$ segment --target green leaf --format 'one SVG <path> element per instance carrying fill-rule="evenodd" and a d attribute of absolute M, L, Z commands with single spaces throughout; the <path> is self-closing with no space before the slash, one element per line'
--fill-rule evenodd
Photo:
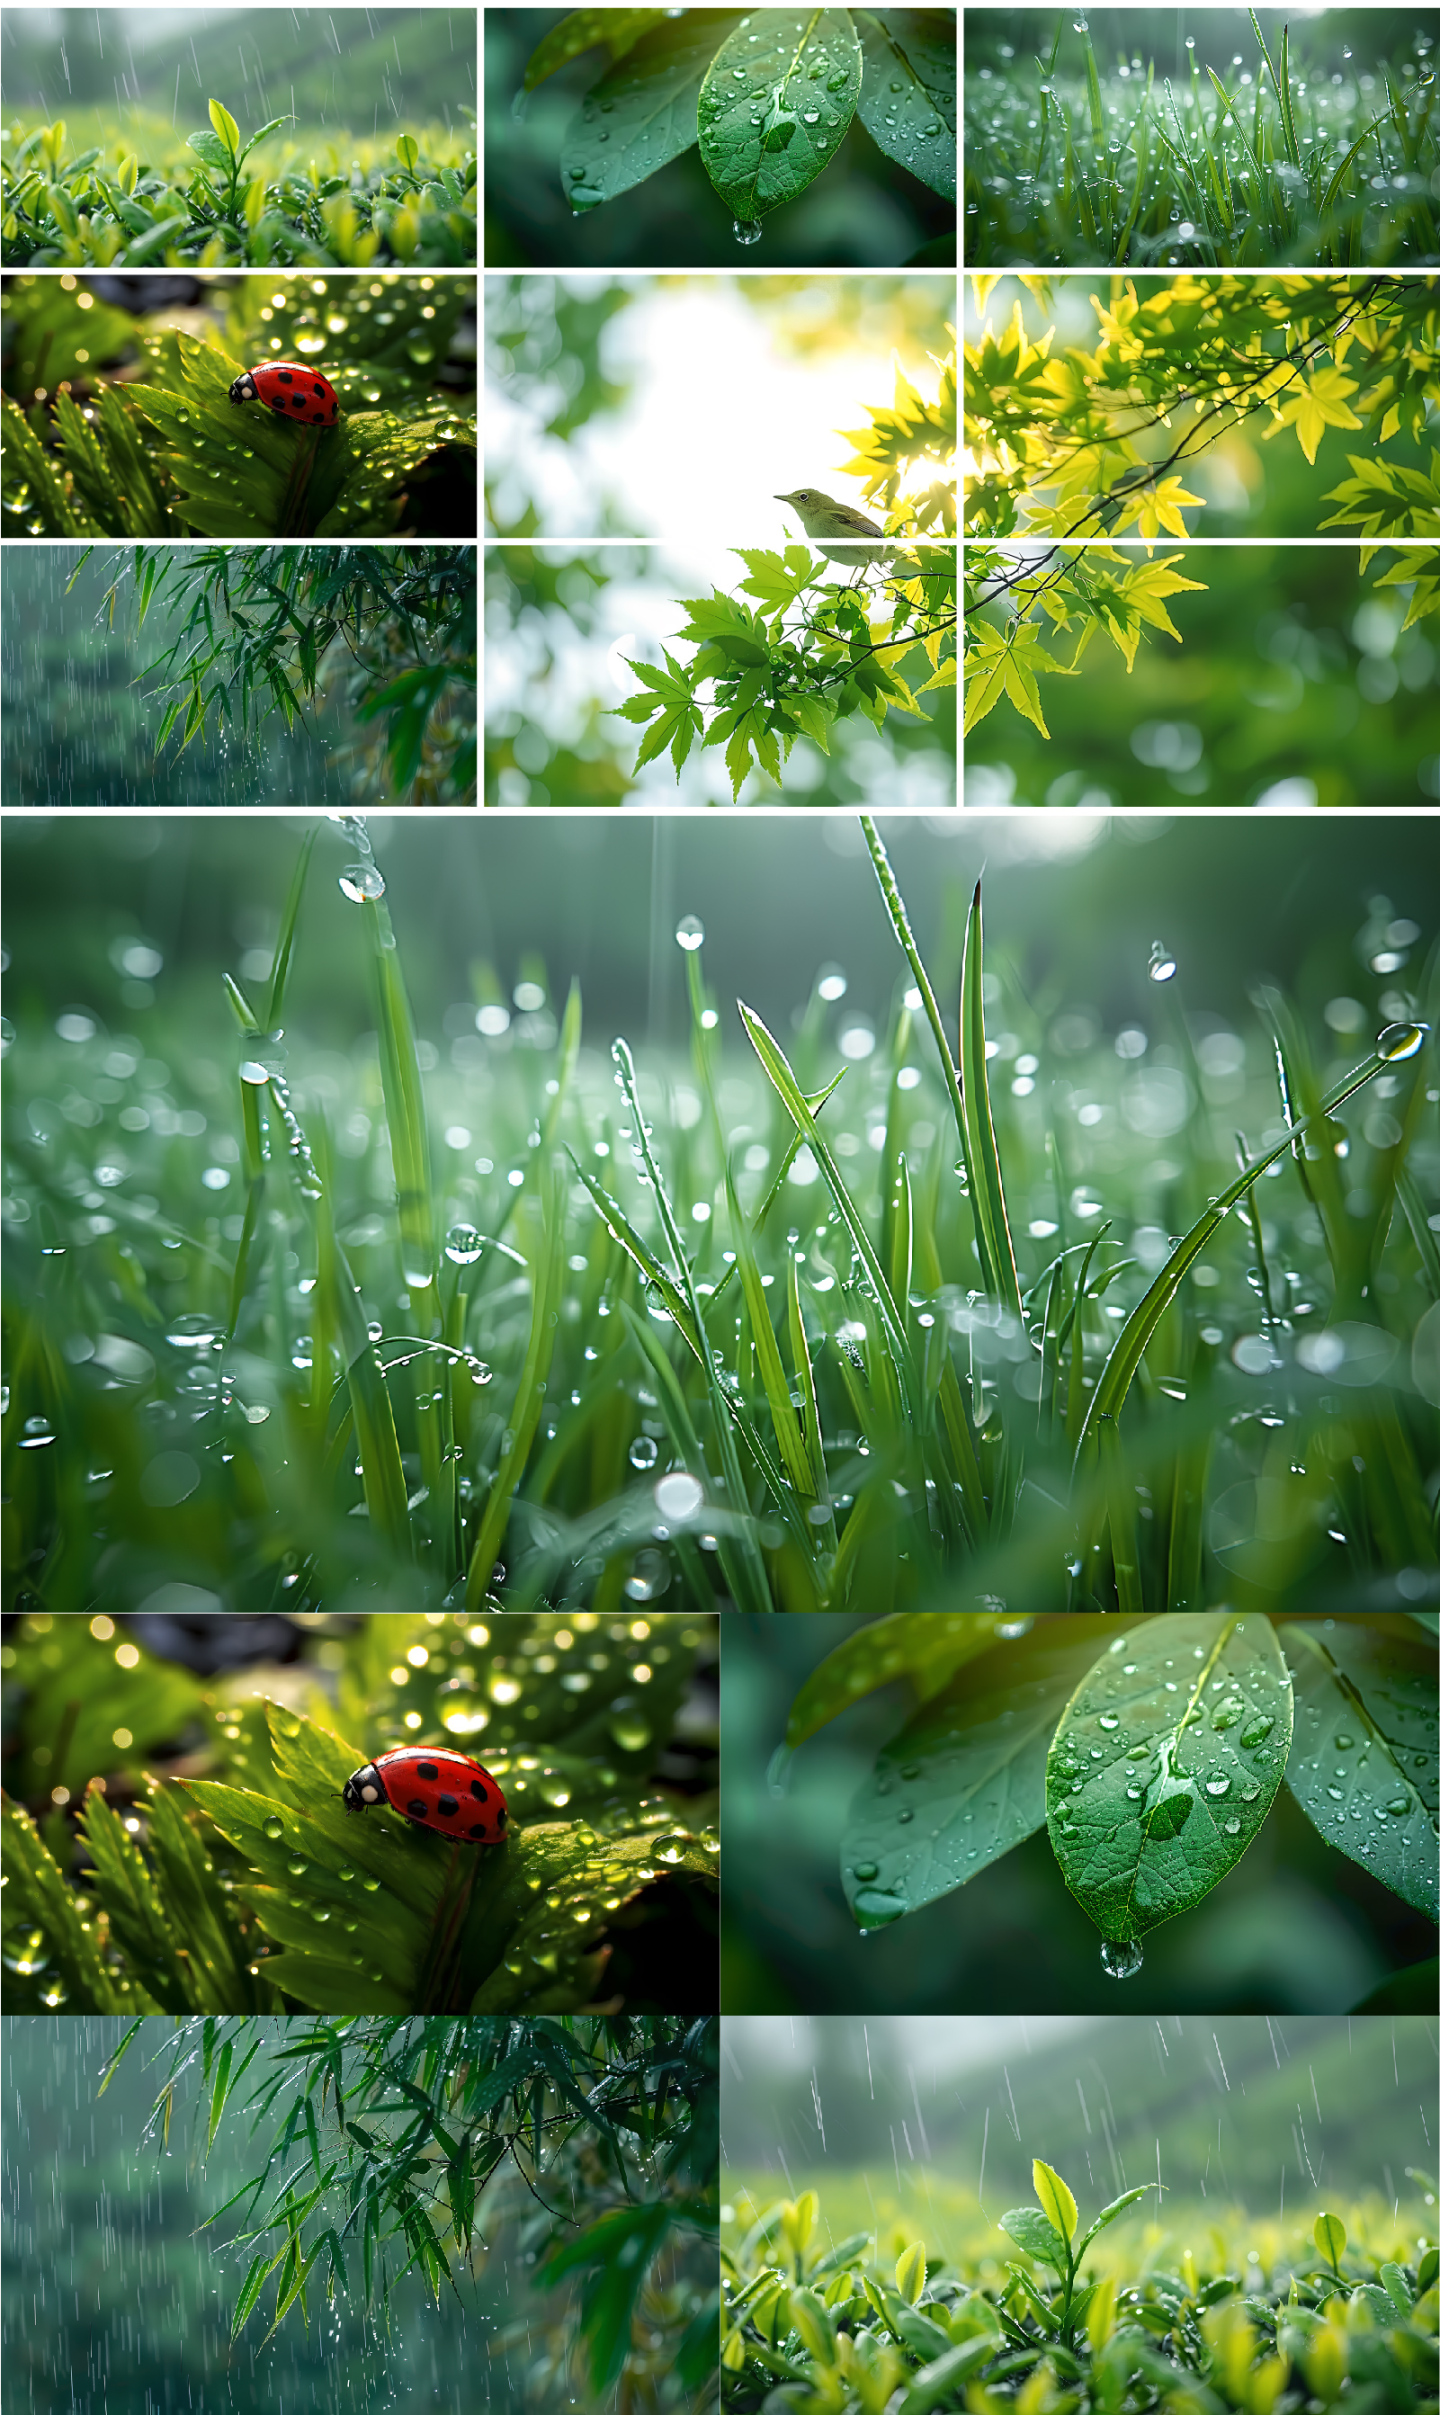
<path fill-rule="evenodd" d="M 1018 1280 L 989 1096 L 983 994 L 981 884 L 977 880 L 968 917 L 962 973 L 959 1064 L 966 1162 L 983 1287 L 1018 1319 L 1021 1309 Z"/>
<path fill-rule="evenodd" d="M 751 224 L 803 192 L 834 156 L 854 114 L 861 87 L 862 53 L 847 9 L 765 10 L 738 26 L 715 53 L 700 94 L 700 151 L 711 184 L 739 221 Z"/>
<path fill-rule="evenodd" d="M 1093 2239 L 1131 2205 L 1143 2197 L 1154 2184 L 1147 2182 L 1124 2193 L 1106 2205 L 1089 2226 L 1073 2251 L 1075 2264 L 1077 2269 Z"/>
<path fill-rule="evenodd" d="M 63 1987 L 67 2011 L 113 2014 L 157 2009 L 140 1988 L 127 1984 L 107 1969 L 98 1952 L 93 1921 L 86 1921 L 83 1900 L 74 1894 L 26 1810 L 0 1796 L 0 1832 L 10 1914 L 41 1930 L 53 1970 Z"/>
<path fill-rule="evenodd" d="M 868 1693 L 902 1677 L 910 1678 L 925 1701 L 937 1692 L 959 1666 L 990 1648 L 1001 1612 L 943 1614 L 897 1612 L 861 1626 L 843 1638 L 807 1677 L 791 1705 L 784 1742 L 792 1750 Z"/>
<path fill-rule="evenodd" d="M 202 130 L 187 136 L 186 142 L 205 165 L 228 179 L 233 154 L 229 146 L 218 132 Z M 212 113 L 217 104 L 211 103 Z"/>
<path fill-rule="evenodd" d="M 895 2266 L 895 2282 L 901 2296 L 912 2306 L 917 2305 L 924 2288 L 927 2270 L 925 2250 L 922 2243 L 914 2242 L 902 2252 Z"/>
<path fill-rule="evenodd" d="M 239 126 L 221 101 L 212 98 L 207 105 L 212 126 L 224 147 L 229 163 L 237 162 L 240 152 Z"/>
<path fill-rule="evenodd" d="M 1313 2236 L 1318 2250 L 1337 2271 L 1347 2243 L 1346 2229 L 1338 2215 L 1323 2211 L 1316 2217 L 1313 2228 Z"/>
<path fill-rule="evenodd" d="M 630 2349 L 636 2307 L 640 2291 L 675 2219 L 669 2202 L 660 2200 L 615 2209 L 586 2224 L 575 2237 L 556 2247 L 535 2274 L 541 2287 L 550 2287 L 576 2273 L 584 2273 L 580 2327 L 587 2348 L 592 2386 L 597 2393 L 609 2391 L 618 2380 Z"/>
<path fill-rule="evenodd" d="M 860 119 L 880 149 L 934 190 L 953 202 L 957 197 L 956 150 L 956 54 L 954 17 L 941 10 L 890 9 L 858 12 L 865 71 L 858 104 Z"/>
<path fill-rule="evenodd" d="M 532 54 L 524 72 L 521 90 L 527 95 L 543 81 L 590 48 L 604 45 L 617 60 L 651 27 L 666 17 L 664 9 L 591 8 L 572 11 L 548 30 Z"/>
<path fill-rule="evenodd" d="M 1436 1772 L 1434 1741 L 1438 1709 L 1434 1648 L 1363 1621 L 1335 1620 L 1320 1628 L 1286 1621 L 1281 1638 L 1294 1681 L 1296 1742 L 1285 1782 L 1319 1833 L 1432 1921 L 1440 1916 L 1437 1894 Z"/>
<path fill-rule="evenodd" d="M 955 2400 L 961 2384 L 973 2376 L 997 2353 L 1001 2343 L 989 2333 L 962 2341 L 932 2363 L 922 2367 L 899 2402 L 897 2415 L 933 2415 L 933 2411 Z"/>
<path fill-rule="evenodd" d="M 587 95 L 583 108 L 566 130 L 560 161 L 561 183 L 572 210 L 588 210 L 642 183 L 697 142 L 701 84 L 715 48 L 716 24 L 709 12 L 695 12 L 649 30 Z M 607 20 L 629 12 L 590 12 Z M 665 12 L 635 12 L 663 18 Z"/>
<path fill-rule="evenodd" d="M 999 2226 L 1030 2256 L 1049 2265 L 1063 2276 L 1069 2267 L 1066 2246 L 1060 2234 L 1046 2216 L 1036 2206 L 1008 2210 L 999 2217 Z"/>
<path fill-rule="evenodd" d="M 1264 1821 L 1284 1773 L 1292 1726 L 1291 1686 L 1274 1629 L 1264 1614 L 1168 1613 L 1116 1638 L 1078 1687 L 1055 1734 L 1046 1771 L 1050 1839 L 1067 1886 L 1108 1941 L 1127 1942 L 1196 1905 L 1240 1859 Z"/>
<path fill-rule="evenodd" d="M 1032 2181 L 1041 2207 L 1059 2233 L 1068 2241 L 1074 2240 L 1078 2226 L 1078 2208 L 1069 2187 L 1052 2166 L 1036 2158 L 1032 2163 Z"/>
<path fill-rule="evenodd" d="M 1114 1614 L 1042 1614 L 1026 1637 L 998 1643 L 992 1630 L 1002 1612 L 955 1616 L 899 1614 L 851 1637 L 811 1679 L 814 1695 L 797 1699 L 787 1736 L 795 1735 L 803 1715 L 805 1734 L 869 1688 L 854 1677 L 880 1682 L 905 1671 L 904 1643 L 892 1630 L 974 1625 L 979 1631 L 957 1674 L 886 1744 L 853 1804 L 841 1842 L 842 1882 L 853 1913 L 863 1926 L 878 1926 L 954 1891 L 1043 1826 L 1046 1818 L 1046 1757 L 1058 1720 L 1101 1643 L 1115 1628 Z M 901 1825 L 896 1808 L 915 1814 Z"/>

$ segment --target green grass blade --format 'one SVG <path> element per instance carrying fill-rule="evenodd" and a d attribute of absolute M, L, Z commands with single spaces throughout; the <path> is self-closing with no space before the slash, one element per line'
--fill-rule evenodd
<path fill-rule="evenodd" d="M 567 1150 L 572 1168 L 590 1196 L 613 1238 L 620 1244 L 646 1281 L 656 1292 L 698 1362 L 704 1367 L 706 1350 L 691 1313 L 689 1303 L 671 1273 L 660 1262 L 611 1193 L 605 1190 L 571 1151 Z"/>
<path fill-rule="evenodd" d="M 1139 1570 L 1138 1527 L 1135 1490 L 1115 1420 L 1107 1415 L 1099 1421 L 1100 1457 L 1105 1472 L 1109 1527 L 1118 1609 L 1129 1617 L 1143 1616 L 1144 1606 Z"/>
<path fill-rule="evenodd" d="M 1394 1061 L 1374 1052 L 1359 1069 L 1325 1097 L 1316 1113 L 1292 1124 L 1284 1138 L 1251 1163 L 1190 1227 L 1121 1329 L 1092 1395 L 1077 1446 L 1076 1459 L 1098 1431 L 1101 1418 L 1118 1416 L 1145 1350 L 1185 1276 L 1225 1216 L 1269 1166 L 1290 1151 L 1310 1125 L 1331 1114 Z"/>
<path fill-rule="evenodd" d="M 799 1268 L 793 1250 L 787 1255 L 787 1322 L 792 1357 L 802 1396 L 806 1445 L 810 1471 L 810 1487 L 818 1504 L 829 1507 L 828 1481 L 813 1365 L 805 1329 L 799 1287 Z M 833 1510 L 827 1527 L 829 1548 L 835 1548 Z"/>
<path fill-rule="evenodd" d="M 436 1273 L 436 1234 L 424 1098 L 412 1017 L 390 916 L 383 898 L 365 897 L 361 906 L 372 948 L 381 1072 L 394 1173 L 403 1276 L 408 1289 L 430 1292 Z"/>
<path fill-rule="evenodd" d="M 335 1233 L 329 1195 L 326 1191 L 316 1202 L 317 1289 L 322 1291 L 339 1337 L 360 1459 L 365 1500 L 373 1532 L 400 1558 L 413 1557 L 408 1492 L 391 1405 L 352 1270 Z"/>
<path fill-rule="evenodd" d="M 984 1287 L 1018 1318 L 1021 1314 L 1020 1292 L 990 1104 L 986 1055 L 983 997 L 983 947 L 980 882 L 976 884 L 969 915 L 962 972 L 960 1066 L 967 1162 Z"/>
<path fill-rule="evenodd" d="M 908 1416 L 913 1408 L 913 1380 L 905 1334 L 879 1256 L 810 1107 L 782 1050 L 759 1017 L 741 1000 L 738 1009 L 753 1048 L 797 1129 L 802 1133 L 815 1158 L 868 1279 L 877 1306 L 886 1347 Z"/>
<path fill-rule="evenodd" d="M 304 839 L 286 899 L 273 961 L 264 1028 L 274 1032 L 280 1025 L 292 957 L 299 910 L 310 863 L 320 826 L 313 825 Z"/>
<path fill-rule="evenodd" d="M 760 1374 L 785 1470 L 794 1489 L 803 1500 L 812 1494 L 811 1472 L 778 1346 L 752 1239 L 727 1165 L 725 1184 L 731 1227 L 759 1365 Z"/>
<path fill-rule="evenodd" d="M 541 1232 L 533 1266 L 532 1316 L 526 1354 L 508 1418 L 509 1446 L 503 1451 L 487 1500 L 466 1578 L 466 1610 L 473 1615 L 483 1606 L 509 1518 L 511 1502 L 524 1470 L 544 1404 L 544 1390 L 554 1346 L 563 1265 L 565 1201 L 554 1163 L 546 1169 L 541 1192 Z"/>

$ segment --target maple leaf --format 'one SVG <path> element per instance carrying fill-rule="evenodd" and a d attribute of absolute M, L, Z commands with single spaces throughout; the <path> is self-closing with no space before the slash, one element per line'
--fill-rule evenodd
<path fill-rule="evenodd" d="M 1309 463 L 1314 463 L 1318 446 L 1327 425 L 1344 428 L 1359 428 L 1362 423 L 1349 408 L 1346 398 L 1357 390 L 1357 382 L 1331 367 L 1318 370 L 1299 394 L 1283 407 L 1282 421 L 1295 424 L 1298 439 Z"/>

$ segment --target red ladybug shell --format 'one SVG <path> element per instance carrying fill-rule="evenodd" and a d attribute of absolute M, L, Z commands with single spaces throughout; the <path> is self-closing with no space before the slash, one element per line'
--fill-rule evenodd
<path fill-rule="evenodd" d="M 385 1801 L 415 1824 L 452 1837 L 492 1845 L 505 1840 L 507 1817 L 505 1800 L 495 1779 L 477 1762 L 450 1750 L 414 1746 L 395 1749 L 358 1768 L 345 1783 L 341 1796 L 348 1810 L 359 1811 Z"/>
<path fill-rule="evenodd" d="M 303 424 L 333 427 L 338 415 L 338 399 L 332 385 L 317 369 L 292 362 L 268 361 L 242 373 L 232 384 L 228 392 L 232 403 L 260 400 L 280 417 Z"/>

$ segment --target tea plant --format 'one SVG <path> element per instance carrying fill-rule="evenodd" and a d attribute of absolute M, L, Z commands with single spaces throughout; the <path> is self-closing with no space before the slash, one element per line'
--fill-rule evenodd
<path fill-rule="evenodd" d="M 954 548 L 922 543 L 898 548 L 895 562 L 836 586 L 826 558 L 797 543 L 780 552 L 735 548 L 748 573 L 735 597 L 715 588 L 709 598 L 682 599 L 689 616 L 676 639 L 694 650 L 683 664 L 665 647 L 665 668 L 630 661 L 645 690 L 616 709 L 626 720 L 647 727 L 636 757 L 635 772 L 668 749 L 678 777 L 697 736 L 704 747 L 723 744 L 735 800 L 755 764 L 778 786 L 796 737 L 805 736 L 827 753 L 834 723 L 859 712 L 880 728 L 891 709 L 926 718 L 922 697 L 956 684 L 956 565 Z M 894 404 L 873 410 L 866 426 L 848 435 L 857 448 L 844 471 L 863 480 L 866 504 L 880 509 L 886 535 L 912 540 L 955 528 L 955 492 L 948 471 L 956 450 L 956 366 L 953 349 L 940 368 L 938 398 L 930 404 L 897 367 Z M 929 488 L 914 493 L 916 474 L 934 470 Z M 881 582 L 874 600 L 867 589 L 871 575 Z"/>
<path fill-rule="evenodd" d="M 244 281 L 229 301 L 224 343 L 168 332 L 145 341 L 151 372 L 145 379 L 101 380 L 94 360 L 130 348 L 137 330 L 115 312 L 92 317 L 93 296 L 56 292 L 54 279 L 19 280 L 6 301 L 16 335 L 1 410 L 5 438 L 0 508 L 6 533 L 31 536 L 363 537 L 393 534 L 466 534 L 474 527 L 474 408 L 435 383 L 471 289 L 451 281 L 389 278 L 344 295 L 316 281 L 262 298 Z M 342 415 L 334 428 L 287 427 L 260 404 L 234 405 L 228 390 L 240 371 L 266 356 L 314 361 L 336 388 Z M 76 384 L 95 399 L 76 402 Z"/>
<path fill-rule="evenodd" d="M 531 91 L 571 60 L 604 43 L 611 67 L 591 89 L 565 138 L 558 171 L 573 214 L 582 214 L 637 186 L 697 143 L 709 182 L 732 213 L 735 239 L 746 246 L 759 240 L 767 214 L 798 197 L 825 170 L 856 114 L 881 151 L 944 197 L 956 199 L 955 18 L 950 10 L 764 10 L 749 13 L 651 9 L 571 12 L 547 33 L 526 67 L 515 109 L 520 113 Z"/>
<path fill-rule="evenodd" d="M 247 2122 L 255 2171 L 205 2227 L 223 2223 L 222 2251 L 257 2247 L 234 2299 L 231 2339 L 274 2305 L 266 2342 L 285 2325 L 353 2293 L 383 2323 L 398 2279 L 417 2268 L 434 2294 L 456 2286 L 475 2254 L 518 2234 L 540 2291 L 556 2294 L 542 2347 L 518 2325 L 536 2379 L 669 2404 L 679 2385 L 690 2405 L 714 2373 L 717 2295 L 706 2249 L 715 2227 L 718 2135 L 717 2026 L 714 2018 L 622 2017 L 421 2020 L 373 2015 L 339 2022 L 181 2018 L 151 2056 L 162 2076 L 145 2136 L 163 2152 L 192 2125 L 208 2156 L 224 2122 Z M 149 2027 L 135 2020 L 106 2060 L 99 2094 Z"/>
<path fill-rule="evenodd" d="M 1323 1838 L 1431 1919 L 1437 1920 L 1436 1611 L 1312 1621 L 1214 1610 L 1141 1620 L 1132 1603 L 1121 1634 L 1109 1635 L 1116 1617 L 1014 1621 L 998 1608 L 945 1619 L 902 1613 L 859 1628 L 814 1670 L 792 1707 L 785 1740 L 791 1750 L 865 1694 L 904 1676 L 919 1704 L 879 1755 L 839 1848 L 845 1894 L 860 1928 L 884 1927 L 961 1886 L 1044 1825 L 1067 1886 L 1100 1931 L 1102 1966 L 1116 1978 L 1141 1968 L 1145 1933 L 1198 1905 L 1255 1842 L 1283 1782 Z"/>
<path fill-rule="evenodd" d="M 346 1650 L 334 1707 L 313 1683 L 282 1705 L 234 1685 L 204 1688 L 118 1635 L 113 1621 L 31 1615 L 6 1648 L 6 1692 L 18 1708 L 3 1804 L 6 2001 L 11 2009 L 123 2012 L 570 2010 L 603 1991 L 611 1916 L 660 1881 L 712 1883 L 716 1840 L 646 1788 L 684 1695 L 702 1630 L 673 1616 L 603 1622 L 588 1613 L 563 1632 L 554 1620 L 375 1616 Z M 339 1799 L 346 1777 L 383 1749 L 430 1739 L 481 1756 L 505 1794 L 514 1825 L 504 1846 L 450 1845 L 389 1809 L 352 1815 Z M 201 1776 L 173 1744 L 180 1731 L 199 1736 Z M 151 1775 L 161 1750 L 181 1770 Z M 694 1982 L 676 1968 L 671 1982 L 682 1995 Z"/>
<path fill-rule="evenodd" d="M 1019 303 L 998 333 L 988 320 L 965 352 L 966 527 L 977 538 L 1037 535 L 1052 540 L 1192 533 L 1185 512 L 1203 513 L 1205 498 L 1184 490 L 1186 471 L 1222 438 L 1253 421 L 1266 441 L 1295 442 L 1312 465 L 1329 428 L 1356 432 L 1364 450 L 1347 456 L 1352 476 L 1324 498 L 1341 506 L 1318 526 L 1372 539 L 1440 537 L 1440 456 L 1426 469 L 1386 454 L 1396 437 L 1419 442 L 1440 383 L 1435 367 L 1440 321 L 1433 279 L 1418 277 L 1339 278 L 1182 276 L 1092 295 L 1098 334 L 1093 351 L 1048 327 L 1032 342 Z M 1051 279 L 1020 280 L 1044 310 L 1054 307 Z M 978 309 L 984 309 L 999 278 L 979 275 L 971 280 Z"/>
<path fill-rule="evenodd" d="M 971 265 L 1391 265 L 1440 259 L 1433 177 L 1437 162 L 1433 37 L 1424 18 L 1375 17 L 1391 52 L 1368 69 L 1320 25 L 1294 32 L 1271 10 L 1269 38 L 1252 9 L 1253 52 L 1219 58 L 1204 15 L 1186 38 L 1186 80 L 1137 52 L 1100 64 L 1087 20 L 1057 13 L 1052 36 L 1023 61 L 1009 43 L 973 43 L 967 58 L 965 260 Z"/>
<path fill-rule="evenodd" d="M 372 140 L 274 139 L 291 120 L 278 116 L 246 135 L 222 100 L 209 100 L 209 127 L 181 138 L 161 122 L 138 120 L 115 135 L 104 117 L 95 124 L 101 138 L 80 149 L 65 122 L 5 128 L 0 179 L 0 257 L 6 267 L 116 268 L 277 266 L 366 268 L 396 260 L 422 267 L 469 266 L 477 261 L 477 148 L 436 129 L 399 133 L 388 147 Z"/>
<path fill-rule="evenodd" d="M 1215 2267 L 1152 2233 L 1150 2250 L 1087 2282 L 1079 2268 L 1096 2236 L 1147 2192 L 1134 2188 L 1105 2206 L 1082 2234 L 1075 2198 L 1059 2173 L 1037 2158 L 1032 2167 L 1037 2204 L 1003 2213 L 998 2224 L 1020 2255 L 986 2251 L 953 2267 L 911 2239 L 895 2259 L 867 2232 L 827 2245 L 816 2238 L 821 2203 L 813 2190 L 763 2207 L 744 2197 L 736 2209 L 749 2226 L 735 2251 L 723 2250 L 722 2397 L 732 2415 L 795 2409 L 802 2415 L 931 2415 L 965 2406 L 972 2415 L 1040 2415 L 1065 2406 L 1083 2415 L 1112 2415 L 1122 2407 L 1192 2406 L 1265 2415 L 1281 2400 L 1298 2415 L 1318 2415 L 1340 2399 L 1403 2411 L 1426 2407 L 1434 2389 L 1437 2254 L 1433 2241 L 1410 2230 L 1402 2247 L 1350 2243 L 1377 2238 L 1382 2227 L 1356 2209 L 1318 2214 L 1310 2238 L 1277 2255 L 1268 2271 L 1247 2267 L 1213 2216 L 1208 2226 Z"/>

